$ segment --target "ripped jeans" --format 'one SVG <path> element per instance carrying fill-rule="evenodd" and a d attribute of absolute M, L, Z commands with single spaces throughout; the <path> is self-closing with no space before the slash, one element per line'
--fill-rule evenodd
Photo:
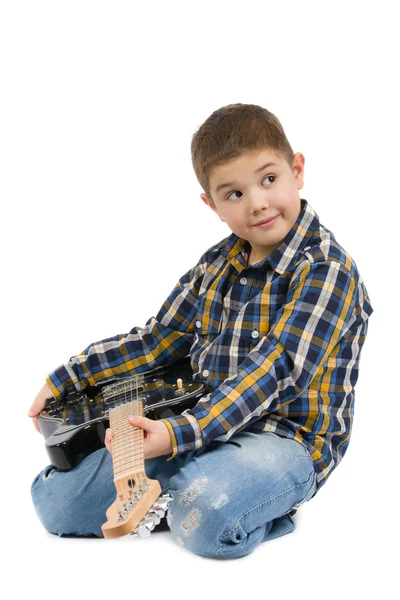
<path fill-rule="evenodd" d="M 163 492 L 173 495 L 167 515 L 167 523 L 176 541 L 194 553 L 207 557 L 227 559 L 247 555 L 260 544 L 293 531 L 294 523 L 290 513 L 295 506 L 311 499 L 316 490 L 316 478 L 311 457 L 306 448 L 296 441 L 281 437 L 271 432 L 257 432 L 241 431 L 225 442 L 215 441 L 200 449 L 179 454 L 169 462 L 166 455 L 145 460 L 145 473 L 151 479 L 158 479 Z M 105 448 L 91 453 L 69 471 L 61 471 L 51 466 L 46 467 L 33 481 L 31 491 L 34 507 L 41 522 L 48 531 L 57 535 L 90 536 L 103 537 L 101 526 L 106 521 L 105 512 L 116 498 L 111 455 Z"/>

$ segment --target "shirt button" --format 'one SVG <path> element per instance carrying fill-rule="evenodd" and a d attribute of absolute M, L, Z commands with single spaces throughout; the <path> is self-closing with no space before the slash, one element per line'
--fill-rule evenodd
<path fill-rule="evenodd" d="M 209 376 L 209 372 L 207 369 L 205 371 L 204 369 L 202 373 L 204 377 L 208 377 Z"/>
<path fill-rule="evenodd" d="M 254 329 L 256 330 L 253 330 L 251 335 L 252 335 L 253 338 L 255 338 L 259 337 L 259 333 L 258 330 Z"/>
<path fill-rule="evenodd" d="M 243 276 L 240 280 L 240 282 L 243 286 L 244 285 L 247 283 L 247 279 L 244 277 Z"/>
<path fill-rule="evenodd" d="M 196 325 L 199 329 L 201 326 L 201 322 L 200 321 L 196 321 Z"/>

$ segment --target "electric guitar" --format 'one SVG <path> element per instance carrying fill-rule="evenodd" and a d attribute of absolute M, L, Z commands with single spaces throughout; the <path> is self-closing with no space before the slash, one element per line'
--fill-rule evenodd
<path fill-rule="evenodd" d="M 117 493 L 116 499 L 106 512 L 107 522 L 101 527 L 105 538 L 113 538 L 132 533 L 146 537 L 164 515 L 172 498 L 166 494 L 162 496 L 159 481 L 146 478 L 144 466 L 143 443 L 144 435 L 143 430 L 129 424 L 128 417 L 138 415 L 158 419 L 181 414 L 183 410 L 194 406 L 209 389 L 206 384 L 193 381 L 189 357 L 185 357 L 166 367 L 160 367 L 139 375 L 115 378 L 94 386 L 87 386 L 81 393 L 69 387 L 62 401 L 48 398 L 44 409 L 38 417 L 38 423 L 45 440 L 45 445 L 51 464 L 61 470 L 68 470 L 74 467 L 80 459 L 104 446 L 105 431 L 109 426 L 115 433 L 112 455 L 115 485 Z"/>

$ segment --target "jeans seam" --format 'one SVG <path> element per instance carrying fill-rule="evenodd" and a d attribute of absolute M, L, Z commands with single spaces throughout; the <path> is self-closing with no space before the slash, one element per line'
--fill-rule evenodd
<path fill-rule="evenodd" d="M 312 471 L 307 481 L 301 484 L 289 488 L 280 494 L 250 509 L 245 513 L 239 517 L 235 525 L 227 532 L 223 533 L 220 537 L 219 542 L 219 546 L 217 554 L 223 557 L 222 540 L 223 537 L 230 535 L 237 530 L 242 520 L 254 512 L 260 509 L 273 504 L 278 500 L 282 499 L 289 495 L 291 491 L 305 487 L 310 481 L 314 476 L 314 471 Z M 282 516 L 289 513 L 284 513 Z"/>

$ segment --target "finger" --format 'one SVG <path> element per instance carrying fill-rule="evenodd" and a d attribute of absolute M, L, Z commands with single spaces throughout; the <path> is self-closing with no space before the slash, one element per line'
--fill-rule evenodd
<path fill-rule="evenodd" d="M 107 449 L 111 454 L 112 451 L 112 439 L 115 435 L 114 431 L 113 433 L 109 428 L 106 431 L 105 438 L 104 442 Z"/>
<path fill-rule="evenodd" d="M 28 416 L 31 417 L 35 417 L 40 411 L 39 402 L 35 400 L 30 409 L 28 413 Z"/>
<path fill-rule="evenodd" d="M 141 416 L 135 416 L 137 415 L 128 417 L 128 421 L 131 425 L 135 427 L 139 427 L 150 433 L 154 433 L 156 430 L 155 422 L 151 419 Z"/>
<path fill-rule="evenodd" d="M 29 411 L 28 414 L 29 417 L 34 417 L 39 414 L 40 411 L 41 413 L 41 407 L 42 409 L 43 402 L 41 398 L 36 398 Z"/>
<path fill-rule="evenodd" d="M 28 413 L 28 416 L 33 417 L 37 415 L 44 408 L 46 404 L 46 400 L 53 397 L 54 398 L 53 394 L 50 388 L 47 384 L 44 384 L 37 394 L 31 407 Z"/>

